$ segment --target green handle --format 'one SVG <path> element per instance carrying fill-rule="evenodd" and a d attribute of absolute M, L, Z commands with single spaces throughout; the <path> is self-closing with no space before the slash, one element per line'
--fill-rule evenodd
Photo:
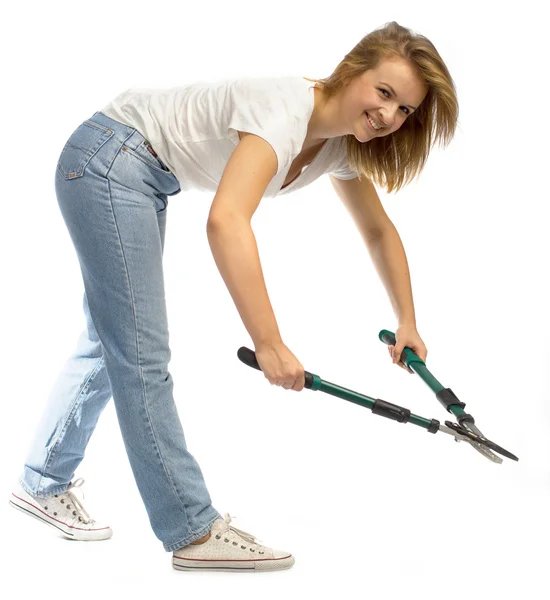
<path fill-rule="evenodd" d="M 406 366 L 410 368 L 410 366 L 413 362 L 425 366 L 424 361 L 417 356 L 414 351 L 407 347 L 405 347 L 401 355 L 401 359 Z M 388 330 L 381 330 L 379 334 L 379 339 L 383 342 L 390 346 L 395 346 L 396 342 L 395 334 Z"/>
<path fill-rule="evenodd" d="M 445 388 L 430 372 L 423 361 L 409 348 L 405 346 L 400 359 L 425 382 L 435 394 L 439 402 L 445 407 L 447 411 L 452 413 L 458 417 L 466 414 L 464 410 L 465 404 L 459 400 L 450 388 Z M 388 345 L 395 346 L 396 342 L 395 334 L 388 330 L 381 330 L 379 334 L 379 339 Z"/>

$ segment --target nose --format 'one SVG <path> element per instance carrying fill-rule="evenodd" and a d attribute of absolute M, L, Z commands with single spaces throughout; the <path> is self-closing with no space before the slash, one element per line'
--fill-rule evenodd
<path fill-rule="evenodd" d="M 387 110 L 382 112 L 380 118 L 385 125 L 389 128 L 393 127 L 395 120 L 396 111 Z"/>
<path fill-rule="evenodd" d="M 381 120 L 385 125 L 388 128 L 394 127 L 393 126 L 395 118 L 394 113 L 389 112 L 385 112 L 387 113 L 382 113 Z"/>

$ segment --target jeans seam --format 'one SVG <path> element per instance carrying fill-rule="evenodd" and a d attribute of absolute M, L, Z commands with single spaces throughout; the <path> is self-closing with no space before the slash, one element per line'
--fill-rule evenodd
<path fill-rule="evenodd" d="M 86 124 L 102 131 L 107 132 L 114 133 L 114 132 L 110 127 L 103 125 L 101 125 L 95 122 L 90 119 L 87 119 L 83 122 Z"/>
<path fill-rule="evenodd" d="M 143 394 L 144 406 L 147 416 L 147 425 L 152 435 L 154 443 L 154 449 L 162 467 L 172 487 L 175 496 L 182 506 L 183 512 L 187 521 L 189 521 L 185 504 L 178 493 L 160 452 L 157 440 L 152 422 L 149 416 L 149 411 L 146 387 L 144 384 L 144 379 L 142 373 L 140 361 L 140 349 L 139 332 L 135 307 L 135 303 L 126 260 L 123 247 L 120 241 L 120 236 L 113 208 L 112 194 L 111 189 L 110 180 L 107 179 L 108 185 L 109 199 L 111 207 L 111 212 L 114 222 L 120 249 L 124 264 L 127 284 L 128 285 L 132 308 L 136 339 L 137 357 L 137 364 L 140 375 L 140 381 Z"/>
<path fill-rule="evenodd" d="M 68 484 L 59 484 L 50 489 L 47 495 L 39 494 L 37 488 L 37 494 L 29 490 L 22 478 L 18 481 L 25 492 L 32 496 L 36 496 L 44 499 L 49 498 L 57 494 L 64 493 L 68 490 Z"/>

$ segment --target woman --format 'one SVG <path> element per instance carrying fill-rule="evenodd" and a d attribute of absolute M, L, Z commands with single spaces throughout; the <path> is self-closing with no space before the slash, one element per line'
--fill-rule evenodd
<path fill-rule="evenodd" d="M 445 64 L 430 41 L 392 22 L 364 37 L 326 80 L 311 80 L 302 77 L 232 80 L 214 83 L 198 83 L 166 91 L 128 89 L 75 130 L 60 154 L 55 181 L 58 203 L 78 256 L 85 289 L 83 305 L 88 325 L 54 387 L 21 476 L 10 500 L 12 505 L 61 530 L 68 538 L 84 540 L 108 539 L 112 529 L 93 521 L 72 489 L 84 481 L 70 482 L 103 409 L 112 395 L 126 450 L 155 534 L 172 555 L 175 569 L 272 570 L 289 568 L 295 563 L 291 553 L 259 545 L 252 536 L 231 526 L 229 513 L 222 518 L 211 502 L 199 465 L 188 451 L 172 393 L 173 383 L 168 367 L 170 357 L 162 262 L 168 197 L 188 189 L 215 191 L 206 230 L 215 261 L 254 343 L 257 359 L 268 382 L 297 392 L 304 388 L 304 367 L 281 338 L 268 297 L 250 220 L 262 197 L 280 195 L 299 189 L 326 173 L 355 220 L 376 262 L 397 316 L 396 345 L 388 350 L 402 369 L 401 352 L 408 345 L 425 361 L 428 352 L 417 331 L 406 258 L 399 236 L 381 206 L 372 182 L 396 191 L 422 170 L 433 137 L 451 141 L 456 125 L 458 108 L 454 86 Z"/>

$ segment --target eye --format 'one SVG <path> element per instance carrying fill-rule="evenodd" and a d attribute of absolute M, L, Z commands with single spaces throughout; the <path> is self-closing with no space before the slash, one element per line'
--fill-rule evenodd
<path fill-rule="evenodd" d="M 380 91 L 385 92 L 389 95 L 386 97 L 391 97 L 391 95 L 389 91 L 383 88 L 378 88 Z M 408 115 L 410 114 L 410 110 L 406 107 L 404 107 L 406 110 L 406 114 Z"/>

